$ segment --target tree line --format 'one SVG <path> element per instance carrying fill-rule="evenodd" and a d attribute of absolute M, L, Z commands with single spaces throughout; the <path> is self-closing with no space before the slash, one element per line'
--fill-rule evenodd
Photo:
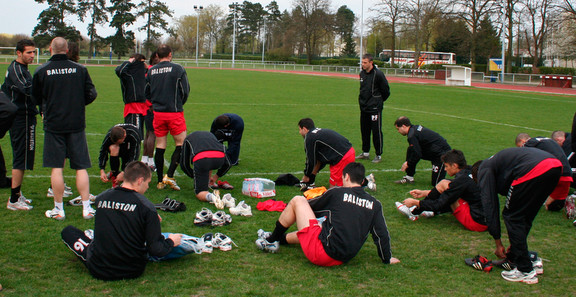
<path fill-rule="evenodd" d="M 83 39 L 80 32 L 68 21 L 75 18 L 87 25 L 88 54 L 100 49 L 107 52 L 109 46 L 119 58 L 135 51 L 137 42 L 133 30 L 147 33 L 142 47 L 147 54 L 160 43 L 167 43 L 183 56 L 192 56 L 198 51 L 202 57 L 225 56 L 233 52 L 250 55 L 266 54 L 268 60 L 287 60 L 294 57 L 305 58 L 308 65 L 323 57 L 357 58 L 359 51 L 359 19 L 345 4 L 334 11 L 330 0 L 293 0 L 291 10 L 280 11 L 276 0 L 264 5 L 247 1 L 230 3 L 226 9 L 213 4 L 195 9 L 193 13 L 172 20 L 173 12 L 163 1 L 155 0 L 34 0 L 49 5 L 38 17 L 38 23 L 31 34 L 39 47 L 46 47 L 53 37 L 58 36 L 78 42 Z M 365 21 L 364 51 L 378 56 L 383 49 L 410 49 L 418 53 L 422 51 L 455 52 L 459 63 L 486 64 L 490 57 L 500 57 L 503 42 L 508 69 L 522 56 L 527 56 L 530 64 L 536 67 L 542 64 L 543 57 L 576 58 L 576 0 L 378 0 L 377 4 L 370 8 L 373 16 Z M 116 30 L 111 36 L 100 36 L 97 26 L 107 26 Z M 133 28 L 137 20 L 142 20 L 143 27 Z M 393 66 L 394 51 L 389 60 Z"/>

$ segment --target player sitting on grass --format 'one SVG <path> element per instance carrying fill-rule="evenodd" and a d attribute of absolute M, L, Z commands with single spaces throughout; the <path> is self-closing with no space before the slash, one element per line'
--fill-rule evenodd
<path fill-rule="evenodd" d="M 362 185 L 366 171 L 362 164 L 354 162 L 347 165 L 343 170 L 343 187 L 335 187 L 327 191 L 321 196 L 308 200 L 303 196 L 295 196 L 281 214 L 272 233 L 259 230 L 256 245 L 261 250 L 274 253 L 279 249 L 279 244 L 300 244 L 305 255 L 313 264 L 321 266 L 329 266 L 340 265 L 352 259 L 360 250 L 367 238 L 371 232 L 379 256 L 384 264 L 394 264 L 400 261 L 391 255 L 389 232 L 383 215 L 381 203 L 363 190 Z M 298 231 L 285 234 L 292 224 L 297 224 Z M 322 223 L 316 217 L 325 217 Z"/>
<path fill-rule="evenodd" d="M 443 155 L 441 158 L 448 175 L 456 177 L 452 180 L 445 179 L 439 182 L 435 187 L 430 190 L 421 190 L 415 189 L 409 192 L 416 199 L 410 198 L 404 200 L 403 203 L 396 202 L 397 209 L 402 213 L 406 215 L 413 220 L 417 219 L 419 215 L 428 217 L 441 212 L 451 212 L 461 224 L 469 230 L 474 231 L 482 232 L 487 230 L 480 194 L 480 190 L 472 178 L 470 168 L 467 164 L 465 157 L 462 151 L 458 150 L 451 150 Z M 425 198 L 421 200 L 416 200 L 420 198 Z"/>

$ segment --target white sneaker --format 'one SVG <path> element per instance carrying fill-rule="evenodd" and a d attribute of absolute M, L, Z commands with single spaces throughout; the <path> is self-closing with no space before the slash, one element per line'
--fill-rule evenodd
<path fill-rule="evenodd" d="M 263 238 L 258 238 L 255 242 L 256 245 L 260 250 L 265 251 L 271 253 L 275 253 L 278 251 L 279 247 L 279 243 L 278 241 L 270 242 Z"/>
<path fill-rule="evenodd" d="M 219 192 L 218 190 L 214 190 L 212 194 L 213 194 L 213 200 L 210 202 L 213 203 L 216 207 L 218 209 L 224 209 L 224 203 L 220 197 Z"/>
<path fill-rule="evenodd" d="M 406 216 L 411 220 L 414 221 L 418 219 L 418 216 L 412 214 L 412 213 L 408 207 L 403 204 L 399 202 L 395 202 L 396 208 L 397 206 L 398 211 Z"/>
<path fill-rule="evenodd" d="M 508 271 L 503 271 L 502 270 L 501 275 L 505 280 L 513 282 L 523 282 L 529 284 L 537 284 L 538 282 L 538 278 L 535 270 L 525 273 L 527 272 L 522 272 L 515 268 L 512 270 Z"/>
<path fill-rule="evenodd" d="M 201 252 L 204 253 L 212 253 L 213 249 L 212 238 L 213 240 L 213 233 L 205 233 L 201 238 L 202 243 L 202 247 Z"/>
<path fill-rule="evenodd" d="M 222 200 L 226 208 L 234 208 L 236 205 L 235 200 L 230 193 L 227 193 L 223 195 Z"/>
<path fill-rule="evenodd" d="M 96 211 L 91 207 L 87 208 L 89 209 L 83 209 L 83 218 L 86 219 L 92 219 L 94 216 Z"/>
<path fill-rule="evenodd" d="M 181 244 L 182 250 L 183 248 L 186 253 L 193 253 L 200 254 L 202 253 L 202 249 L 204 245 L 203 240 L 200 238 L 195 237 L 183 234 L 182 238 L 181 239 Z"/>
<path fill-rule="evenodd" d="M 232 221 L 232 220 L 231 216 L 227 214 L 223 211 L 216 211 L 212 216 L 212 220 L 211 225 L 214 226 L 222 226 L 230 224 Z"/>
<path fill-rule="evenodd" d="M 24 202 L 28 204 L 31 204 L 33 200 L 31 199 L 29 199 L 23 195 L 22 191 L 20 191 L 20 199 L 23 199 Z"/>
<path fill-rule="evenodd" d="M 236 207 L 230 208 L 230 213 L 233 215 L 247 216 L 248 217 L 252 216 L 251 207 L 243 201 L 241 201 Z"/>
<path fill-rule="evenodd" d="M 22 196 L 21 195 L 17 201 L 18 202 L 12 203 L 11 204 L 10 200 L 8 200 L 7 205 L 7 209 L 15 211 L 18 210 L 30 210 L 34 207 L 32 206 L 27 204 L 26 201 L 25 197 Z"/>
<path fill-rule="evenodd" d="M 543 269 L 543 263 L 542 258 L 538 257 L 535 261 L 532 261 L 533 268 L 537 275 L 539 275 L 543 274 L 544 270 Z"/>
<path fill-rule="evenodd" d="M 232 248 L 232 244 L 234 244 L 237 248 L 237 246 L 231 239 L 231 238 L 224 234 L 220 233 L 216 233 L 213 238 L 212 240 L 212 244 L 213 248 L 218 248 L 222 251 L 230 251 Z"/>
<path fill-rule="evenodd" d="M 264 231 L 263 229 L 259 229 L 257 232 L 258 239 L 259 238 L 266 239 L 271 236 L 272 232 Z"/>
<path fill-rule="evenodd" d="M 65 212 L 55 207 L 51 210 L 47 210 L 44 215 L 48 218 L 56 219 L 57 220 L 64 220 L 65 218 Z"/>
<path fill-rule="evenodd" d="M 432 217 L 434 216 L 434 212 L 432 211 L 423 211 L 420 215 L 420 216 L 425 217 L 427 218 Z"/>
<path fill-rule="evenodd" d="M 369 174 L 371 175 L 366 176 L 366 180 L 368 181 L 367 188 L 373 191 L 375 191 L 377 190 L 377 186 L 375 180 L 375 178 L 373 174 Z"/>
<path fill-rule="evenodd" d="M 63 197 L 68 197 L 73 194 L 70 187 L 66 186 L 65 187 L 65 191 L 64 189 Z M 48 190 L 47 195 L 47 197 L 54 197 L 54 194 L 52 189 L 51 186 Z"/>

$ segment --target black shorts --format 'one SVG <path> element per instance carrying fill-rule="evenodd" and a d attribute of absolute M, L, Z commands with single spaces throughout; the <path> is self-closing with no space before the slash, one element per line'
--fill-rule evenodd
<path fill-rule="evenodd" d="M 62 134 L 45 131 L 44 145 L 43 164 L 44 167 L 55 168 L 63 168 L 65 159 L 70 158 L 70 168 L 77 170 L 86 169 L 91 167 L 91 163 L 86 138 L 85 131 L 70 133 L 64 133 Z"/>
<path fill-rule="evenodd" d="M 28 115 L 17 115 L 10 130 L 10 135 L 13 154 L 13 169 L 24 170 L 33 170 L 35 157 L 35 133 L 37 121 L 35 115 L 32 116 Z"/>
<path fill-rule="evenodd" d="M 133 114 L 129 114 L 123 119 L 125 119 L 124 123 L 131 124 L 137 127 L 139 131 L 140 135 L 140 139 L 143 139 L 144 134 L 144 116 L 140 114 L 139 114 L 131 113 Z"/>
<path fill-rule="evenodd" d="M 197 160 L 193 163 L 194 177 L 194 181 L 195 193 L 197 194 L 203 191 L 209 191 L 209 187 L 210 173 L 211 170 L 216 170 L 220 168 L 224 165 L 225 159 L 223 158 L 205 158 Z"/>
<path fill-rule="evenodd" d="M 150 108 L 144 118 L 145 126 L 147 131 L 154 132 L 153 119 L 154 121 L 154 114 L 151 108 Z"/>

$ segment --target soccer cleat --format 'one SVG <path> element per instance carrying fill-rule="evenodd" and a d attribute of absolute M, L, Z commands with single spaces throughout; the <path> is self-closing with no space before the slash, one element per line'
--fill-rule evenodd
<path fill-rule="evenodd" d="M 213 238 L 213 234 L 211 233 L 205 233 L 201 238 L 203 246 L 202 247 L 202 253 L 212 253 L 213 249 L 213 245 L 212 242 Z"/>
<path fill-rule="evenodd" d="M 419 216 L 425 217 L 427 218 L 432 217 L 434 216 L 434 212 L 432 211 L 423 211 Z"/>
<path fill-rule="evenodd" d="M 529 272 L 522 272 L 515 268 L 512 270 L 508 271 L 503 271 L 502 270 L 501 275 L 505 280 L 513 282 L 523 282 L 529 284 L 537 284 L 538 282 L 538 278 L 535 270 L 533 270 Z"/>
<path fill-rule="evenodd" d="M 229 190 L 233 190 L 234 188 L 229 182 L 225 181 L 219 181 L 217 182 L 218 188 Z"/>
<path fill-rule="evenodd" d="M 418 216 L 412 214 L 412 213 L 408 207 L 403 204 L 399 202 L 395 202 L 395 204 L 399 212 L 403 214 L 409 218 L 410 220 L 415 221 L 418 219 Z"/>
<path fill-rule="evenodd" d="M 235 203 L 235 198 L 234 198 L 230 195 L 232 194 L 226 193 L 222 198 L 223 203 L 226 208 L 233 208 L 237 205 Z"/>
<path fill-rule="evenodd" d="M 237 246 L 231 239 L 231 238 L 224 234 L 220 233 L 216 233 L 213 238 L 212 240 L 212 244 L 213 248 L 218 248 L 222 251 L 230 251 L 232 248 L 232 244 L 234 244 L 237 248 Z"/>
<path fill-rule="evenodd" d="M 256 245 L 260 250 L 271 253 L 275 253 L 278 251 L 279 247 L 279 241 L 275 241 L 271 243 L 266 240 L 267 239 L 262 238 L 258 238 L 255 242 Z"/>
<path fill-rule="evenodd" d="M 162 182 L 158 182 L 157 187 L 157 189 L 165 189 L 166 185 L 166 184 Z"/>
<path fill-rule="evenodd" d="M 163 179 L 163 183 L 166 185 L 170 186 L 173 190 L 180 191 L 180 188 L 177 184 L 174 178 L 171 178 L 166 175 L 165 175 Z"/>
<path fill-rule="evenodd" d="M 77 196 L 77 197 L 72 199 L 68 201 L 69 204 L 73 206 L 83 206 L 82 200 L 81 196 Z M 90 204 L 94 204 L 95 202 L 96 196 L 92 194 L 89 194 L 89 198 Z"/>
<path fill-rule="evenodd" d="M 212 220 L 211 225 L 214 226 L 222 226 L 230 224 L 232 221 L 232 220 L 231 216 L 227 214 L 223 211 L 218 211 L 212 215 Z"/>
<path fill-rule="evenodd" d="M 211 202 L 212 203 L 216 206 L 217 209 L 224 209 L 224 203 L 220 197 L 220 193 L 218 190 L 214 190 L 212 194 L 213 194 L 213 198 Z"/>
<path fill-rule="evenodd" d="M 64 211 L 59 209 L 55 207 L 55 208 L 51 210 L 47 210 L 44 215 L 48 218 L 52 218 L 58 220 L 63 220 L 65 219 L 65 215 Z"/>
<path fill-rule="evenodd" d="M 368 183 L 367 186 L 367 188 L 373 191 L 375 191 L 377 190 L 377 186 L 375 180 L 375 178 L 373 174 L 371 174 L 367 176 L 366 175 L 366 179 Z"/>
<path fill-rule="evenodd" d="M 532 261 L 533 270 L 535 271 L 537 275 L 539 275 L 543 274 L 544 270 L 543 269 L 543 263 L 542 258 L 538 257 L 535 261 Z"/>
<path fill-rule="evenodd" d="M 18 202 L 12 203 L 11 204 L 10 200 L 8 200 L 7 205 L 7 209 L 15 211 L 18 210 L 30 210 L 34 207 L 26 203 L 26 199 L 22 196 L 21 195 L 17 201 Z"/>
<path fill-rule="evenodd" d="M 251 207 L 243 201 L 241 201 L 236 207 L 230 208 L 230 213 L 233 215 L 247 216 L 248 217 L 252 216 Z"/>
<path fill-rule="evenodd" d="M 211 210 L 206 208 L 202 208 L 202 210 L 196 213 L 196 215 L 194 221 L 194 225 L 199 226 L 211 225 L 213 214 Z"/>
<path fill-rule="evenodd" d="M 70 187 L 69 187 L 65 185 L 65 189 L 63 195 L 64 198 L 66 198 L 73 194 Z M 47 197 L 54 197 L 54 194 L 52 188 L 50 187 L 47 192 Z"/>
<path fill-rule="evenodd" d="M 354 158 L 357 160 L 361 160 L 363 159 L 368 160 L 369 158 L 369 153 L 362 153 L 358 155 Z"/>
<path fill-rule="evenodd" d="M 272 233 L 273 232 L 269 232 L 262 230 L 264 229 L 259 229 L 257 232 L 257 234 L 258 238 L 262 239 L 266 239 L 270 237 Z"/>
<path fill-rule="evenodd" d="M 83 209 L 83 218 L 86 219 L 92 219 L 94 217 L 96 210 L 95 210 L 91 207 L 90 207 L 86 209 Z"/>
<path fill-rule="evenodd" d="M 408 180 L 407 176 L 404 176 L 402 179 L 394 181 L 394 183 L 399 184 L 412 184 L 414 183 L 414 179 L 413 178 L 409 179 Z"/>
<path fill-rule="evenodd" d="M 31 199 L 29 199 L 23 195 L 22 191 L 20 191 L 19 196 L 20 194 L 19 198 L 22 199 L 23 199 L 24 202 L 28 204 L 31 204 L 33 200 Z"/>
<path fill-rule="evenodd" d="M 493 267 L 493 263 L 486 258 L 480 255 L 478 255 L 473 258 L 466 258 L 465 261 L 466 264 L 478 270 L 480 270 L 488 273 L 489 272 L 491 271 Z"/>
<path fill-rule="evenodd" d="M 116 176 L 112 176 L 111 174 L 110 178 L 111 184 L 112 182 L 112 187 L 115 188 L 118 184 L 117 178 Z"/>
<path fill-rule="evenodd" d="M 372 161 L 372 163 L 380 163 L 382 160 L 380 155 L 377 156 L 376 155 Z"/>

